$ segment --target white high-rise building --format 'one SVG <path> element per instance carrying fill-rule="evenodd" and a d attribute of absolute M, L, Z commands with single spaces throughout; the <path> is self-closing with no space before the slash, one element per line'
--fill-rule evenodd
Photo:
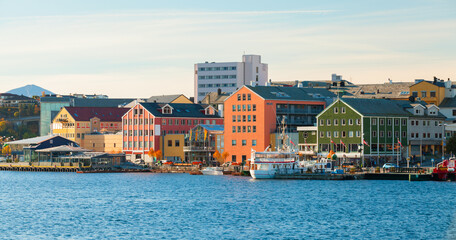
<path fill-rule="evenodd" d="M 261 63 L 261 55 L 243 55 L 242 62 L 212 62 L 198 63 L 194 65 L 194 102 L 197 103 L 203 99 L 209 92 L 217 92 L 219 88 L 222 91 L 230 94 L 244 85 L 248 85 L 252 84 L 257 85 L 263 85 L 267 82 L 268 76 L 268 64 Z"/>

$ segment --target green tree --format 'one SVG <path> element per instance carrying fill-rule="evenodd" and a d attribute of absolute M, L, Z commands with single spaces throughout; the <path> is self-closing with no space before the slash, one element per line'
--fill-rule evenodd
<path fill-rule="evenodd" d="M 446 141 L 446 147 L 445 152 L 447 153 L 451 153 L 455 154 L 456 152 L 456 135 L 454 135 Z"/>

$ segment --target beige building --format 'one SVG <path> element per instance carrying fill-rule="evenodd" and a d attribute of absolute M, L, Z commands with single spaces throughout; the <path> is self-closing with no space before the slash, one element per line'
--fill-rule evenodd
<path fill-rule="evenodd" d="M 63 107 L 53 120 L 51 127 L 51 133 L 56 134 L 76 142 L 81 146 L 86 134 L 94 132 L 111 132 L 120 131 L 122 128 L 122 117 L 129 109 L 125 108 L 105 107 Z"/>
<path fill-rule="evenodd" d="M 161 136 L 160 139 L 160 149 L 163 149 L 164 154 L 162 157 L 162 159 L 170 160 L 175 161 L 184 161 L 184 147 L 185 135 L 183 134 L 167 134 L 169 135 Z"/>
<path fill-rule="evenodd" d="M 120 131 L 117 133 L 92 133 L 86 134 L 82 142 L 81 147 L 95 152 L 118 153 L 122 153 L 122 134 Z"/>

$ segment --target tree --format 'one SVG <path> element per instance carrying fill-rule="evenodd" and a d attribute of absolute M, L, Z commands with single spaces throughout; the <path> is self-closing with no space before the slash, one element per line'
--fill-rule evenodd
<path fill-rule="evenodd" d="M 221 153 L 216 150 L 213 155 L 213 159 L 214 158 L 221 164 L 223 164 L 224 160 Z"/>
<path fill-rule="evenodd" d="M 448 139 L 446 143 L 446 147 L 445 152 L 447 153 L 451 153 L 455 154 L 456 152 L 456 135 L 453 135 L 452 137 Z"/>
<path fill-rule="evenodd" d="M 155 156 L 157 159 L 161 159 L 162 155 L 162 151 L 161 150 L 157 150 L 156 152 L 155 150 Z"/>
<path fill-rule="evenodd" d="M 6 155 L 7 154 L 11 154 L 11 149 L 9 145 L 7 145 L 3 147 L 2 150 L 2 154 Z"/>
<path fill-rule="evenodd" d="M 15 112 L 14 115 L 15 118 L 18 118 L 19 116 L 19 112 Z"/>
<path fill-rule="evenodd" d="M 148 154 L 148 156 L 152 158 L 153 157 L 155 157 L 155 152 L 153 148 L 150 148 Z"/>
<path fill-rule="evenodd" d="M 228 152 L 223 152 L 221 155 L 221 157 L 222 157 L 225 162 L 227 157 L 228 158 L 230 155 Z"/>

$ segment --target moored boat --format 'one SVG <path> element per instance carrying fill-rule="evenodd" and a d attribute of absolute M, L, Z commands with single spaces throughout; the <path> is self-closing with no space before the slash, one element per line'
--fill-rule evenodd
<path fill-rule="evenodd" d="M 207 167 L 202 170 L 201 171 L 203 175 L 223 175 L 223 168 L 219 167 Z"/>

